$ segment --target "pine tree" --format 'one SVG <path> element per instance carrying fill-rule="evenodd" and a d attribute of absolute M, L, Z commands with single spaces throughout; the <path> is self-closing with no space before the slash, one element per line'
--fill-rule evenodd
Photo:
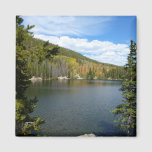
<path fill-rule="evenodd" d="M 117 115 L 121 115 L 120 116 L 117 121 L 118 123 L 119 121 L 119 126 L 125 129 L 127 133 L 128 136 L 136 136 L 136 44 L 135 42 L 131 40 L 130 50 L 130 54 L 128 56 L 128 63 L 124 66 L 126 73 L 124 77 L 125 77 L 125 81 L 122 84 L 122 85 L 121 89 L 124 100 L 124 103 L 117 106 L 116 109 L 112 110 L 111 112 Z"/>
<path fill-rule="evenodd" d="M 24 45 L 24 41 L 33 35 L 28 31 L 34 26 L 29 26 L 28 24 L 27 28 L 24 28 L 24 25 L 22 25 L 23 20 L 21 17 L 17 16 L 16 19 L 16 135 L 37 135 L 40 128 L 40 124 L 44 122 L 44 121 L 37 117 L 32 118 L 28 115 L 31 113 L 32 113 L 36 105 L 37 101 L 37 99 L 36 98 L 32 99 L 27 99 L 26 95 L 25 97 L 25 92 L 27 88 L 29 85 L 29 76 L 27 68 L 27 61 L 28 51 L 24 50 L 25 46 Z"/>
<path fill-rule="evenodd" d="M 71 73 L 69 69 L 68 74 L 68 78 L 71 78 Z"/>
<path fill-rule="evenodd" d="M 90 67 L 88 74 L 87 72 L 87 79 L 92 80 L 94 79 L 95 73 L 93 68 L 93 71 Z"/>

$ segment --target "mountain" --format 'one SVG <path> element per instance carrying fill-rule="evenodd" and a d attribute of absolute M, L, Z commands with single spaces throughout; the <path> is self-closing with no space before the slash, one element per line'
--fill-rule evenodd
<path fill-rule="evenodd" d="M 28 58 L 27 56 L 28 64 L 28 70 L 31 76 L 41 77 L 43 79 L 56 79 L 56 78 L 61 76 L 65 76 L 69 78 L 74 79 L 78 76 L 85 79 L 109 79 L 114 80 L 112 79 L 118 80 L 122 79 L 122 74 L 123 76 L 124 71 L 122 67 L 106 63 L 102 63 L 86 57 L 76 52 L 66 48 L 60 47 L 51 43 L 47 41 L 45 41 L 31 37 L 31 38 L 26 39 L 24 42 L 24 50 L 26 51 Z"/>

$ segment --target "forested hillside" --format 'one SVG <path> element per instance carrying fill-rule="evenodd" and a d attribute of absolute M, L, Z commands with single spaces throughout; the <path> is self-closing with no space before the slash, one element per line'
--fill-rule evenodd
<path fill-rule="evenodd" d="M 33 76 L 40 77 L 43 79 L 55 79 L 60 76 L 65 76 L 72 79 L 75 79 L 78 74 L 81 78 L 88 79 L 116 79 L 114 80 L 122 79 L 123 72 L 123 68 L 122 67 L 104 63 L 101 63 L 97 61 L 88 58 L 80 54 L 68 49 L 61 47 L 58 46 L 42 40 L 34 38 L 32 36 L 24 40 L 24 50 L 26 50 L 27 59 L 28 67 L 28 71 L 31 77 Z"/>

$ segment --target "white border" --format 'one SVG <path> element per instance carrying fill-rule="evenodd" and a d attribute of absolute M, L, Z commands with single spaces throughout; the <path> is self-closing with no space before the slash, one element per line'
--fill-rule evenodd
<path fill-rule="evenodd" d="M 74 152 L 85 151 L 89 152 L 98 151 L 117 151 L 117 152 L 121 151 L 125 152 L 132 151 L 151 151 L 152 120 L 151 115 L 152 117 L 151 109 L 152 105 L 151 94 L 151 87 L 152 85 L 151 80 L 152 76 L 151 67 L 152 54 L 151 47 L 152 23 L 151 16 L 152 12 L 150 0 L 139 1 L 137 0 L 110 0 L 103 1 L 101 0 L 69 0 L 45 0 L 41 1 L 31 0 L 6 0 L 0 2 L 0 45 L 0 67 L 1 71 L 0 78 L 0 100 L 0 129 L 1 133 L 0 136 L 0 151 L 12 151 L 21 152 L 34 151 L 38 152 L 57 151 Z M 108 137 L 92 138 L 57 138 L 53 137 L 37 138 L 23 138 L 15 137 L 15 103 L 14 105 L 15 97 L 15 44 L 15 15 L 137 15 L 137 22 L 138 30 L 137 35 L 138 44 L 137 42 L 138 50 L 138 137 L 132 138 L 113 138 Z"/>

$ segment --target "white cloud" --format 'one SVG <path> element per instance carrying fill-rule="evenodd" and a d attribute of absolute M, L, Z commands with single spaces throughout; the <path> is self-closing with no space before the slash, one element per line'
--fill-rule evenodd
<path fill-rule="evenodd" d="M 34 37 L 45 40 L 58 45 L 75 51 L 82 54 L 87 57 L 94 59 L 101 62 L 113 64 L 118 65 L 123 65 L 125 64 L 127 60 L 127 56 L 129 53 L 129 48 L 128 44 L 116 44 L 112 42 L 108 41 L 104 41 L 94 40 L 89 42 L 87 39 L 73 38 L 72 38 L 68 36 L 63 36 L 59 37 L 55 36 L 37 35 L 34 35 Z"/>

